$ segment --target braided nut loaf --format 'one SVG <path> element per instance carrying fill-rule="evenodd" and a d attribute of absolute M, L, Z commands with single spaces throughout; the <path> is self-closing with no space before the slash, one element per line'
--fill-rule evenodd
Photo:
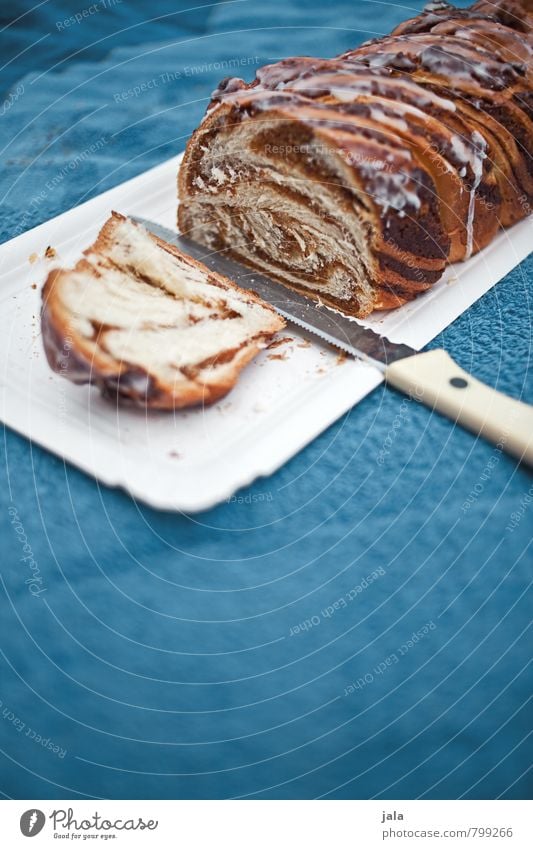
<path fill-rule="evenodd" d="M 507 227 L 529 214 L 533 196 L 533 72 L 530 62 L 533 51 L 532 0 L 499 0 L 459 10 L 441 1 L 428 5 L 422 14 L 398 27 L 394 32 L 330 60 L 296 57 L 260 69 L 251 85 L 232 77 L 220 83 L 203 121 L 188 144 L 179 175 L 179 226 L 181 231 L 213 249 L 228 248 L 236 258 L 305 293 L 357 318 L 401 305 L 436 282 L 449 262 L 466 259 L 489 243 L 500 227 Z"/>

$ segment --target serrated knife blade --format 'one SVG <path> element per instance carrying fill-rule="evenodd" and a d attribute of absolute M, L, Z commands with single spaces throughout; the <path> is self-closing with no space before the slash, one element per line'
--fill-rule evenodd
<path fill-rule="evenodd" d="M 212 271 L 228 277 L 241 288 L 254 291 L 288 320 L 353 356 L 369 360 L 383 371 L 385 367 L 400 359 L 417 354 L 414 349 L 406 345 L 394 343 L 353 320 L 290 289 L 260 273 L 236 261 L 223 252 L 211 250 L 188 238 L 152 221 L 133 216 L 133 220 L 147 228 L 150 232 L 173 245 L 186 254 L 200 261 Z"/>
<path fill-rule="evenodd" d="M 443 349 L 435 349 L 421 353 L 406 345 L 393 342 L 355 321 L 309 299 L 236 261 L 223 252 L 211 250 L 163 226 L 133 215 L 131 219 L 142 225 L 153 234 L 175 246 L 184 253 L 203 263 L 207 268 L 229 278 L 242 288 L 254 291 L 288 320 L 353 356 L 365 359 L 382 370 L 388 384 L 489 440 L 499 448 L 533 467 L 533 407 L 504 395 L 474 378 L 460 367 Z"/>

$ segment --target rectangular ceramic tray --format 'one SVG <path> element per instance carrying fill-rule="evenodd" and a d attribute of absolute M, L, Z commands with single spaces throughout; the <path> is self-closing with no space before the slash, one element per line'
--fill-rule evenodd
<path fill-rule="evenodd" d="M 77 387 L 50 372 L 43 353 L 39 326 L 40 290 L 53 263 L 72 264 L 92 241 L 111 210 L 146 217 L 174 229 L 176 217 L 176 178 L 180 157 L 176 157 L 0 246 L 0 360 L 0 415 L 7 425 L 92 475 L 106 485 L 123 487 L 134 497 L 155 507 L 191 512 L 209 508 L 259 477 L 272 473 L 379 384 L 383 378 L 376 368 L 348 359 L 340 364 L 338 354 L 289 326 L 283 336 L 292 340 L 260 354 L 244 373 L 232 393 L 211 408 L 165 414 L 151 414 L 109 404 L 91 386 Z M 467 262 L 450 267 L 442 280 L 428 293 L 403 308 L 387 314 L 379 314 L 366 322 L 391 338 L 420 349 L 530 253 L 532 241 L 533 222 L 531 218 L 500 234 L 488 248 Z M 48 245 L 58 253 L 53 262 L 42 257 Z"/>

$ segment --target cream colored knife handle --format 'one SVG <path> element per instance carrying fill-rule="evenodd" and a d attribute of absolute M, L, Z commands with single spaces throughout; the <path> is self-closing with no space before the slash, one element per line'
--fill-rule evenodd
<path fill-rule="evenodd" d="M 452 419 L 472 432 L 483 436 L 499 448 L 533 467 L 533 407 L 506 396 L 474 378 L 458 366 L 444 350 L 436 349 L 399 360 L 386 369 L 385 376 L 389 384 Z"/>

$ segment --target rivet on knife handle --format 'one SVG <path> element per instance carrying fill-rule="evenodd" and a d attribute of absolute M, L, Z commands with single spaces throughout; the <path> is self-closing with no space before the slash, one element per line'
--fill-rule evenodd
<path fill-rule="evenodd" d="M 533 407 L 505 395 L 476 379 L 459 367 L 443 349 L 436 349 L 399 360 L 386 368 L 385 377 L 389 384 L 450 418 L 474 433 L 482 436 L 502 450 L 533 467 Z"/>

